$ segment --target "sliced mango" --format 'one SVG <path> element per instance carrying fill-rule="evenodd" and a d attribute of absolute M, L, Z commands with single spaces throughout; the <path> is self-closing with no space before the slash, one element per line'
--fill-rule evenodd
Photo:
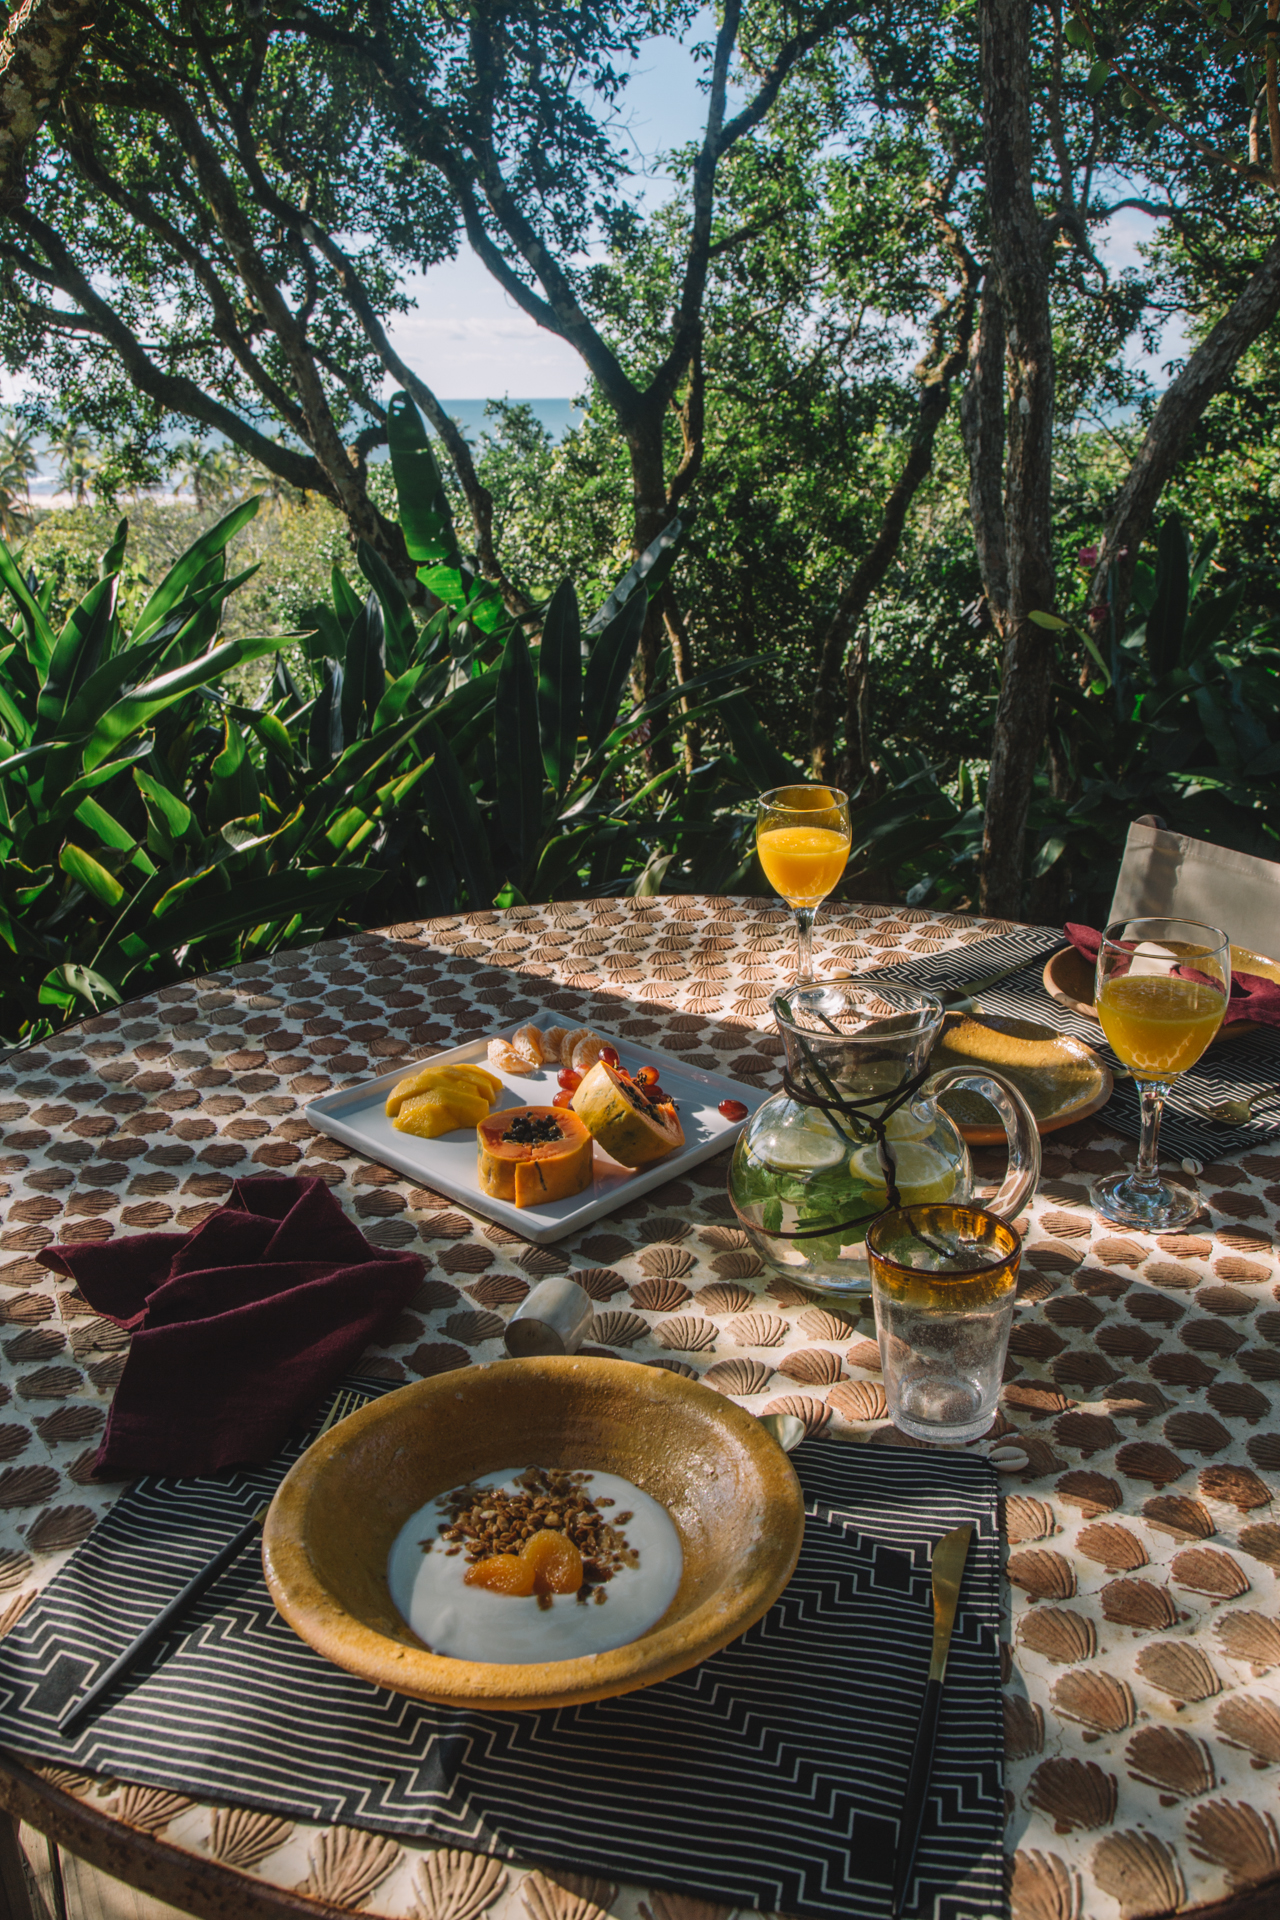
<path fill-rule="evenodd" d="M 393 1124 L 397 1130 L 427 1138 L 434 1138 L 462 1128 L 475 1126 L 490 1113 L 488 1097 L 480 1093 L 470 1093 L 459 1084 L 448 1088 L 438 1087 L 405 1099 L 393 1119 Z"/>
<path fill-rule="evenodd" d="M 387 1098 L 385 1108 L 387 1115 L 394 1119 L 405 1101 L 430 1090 L 456 1086 L 468 1093 L 475 1091 L 487 1096 L 486 1112 L 502 1090 L 502 1082 L 484 1069 L 469 1063 L 439 1064 L 428 1062 L 397 1083 Z"/>

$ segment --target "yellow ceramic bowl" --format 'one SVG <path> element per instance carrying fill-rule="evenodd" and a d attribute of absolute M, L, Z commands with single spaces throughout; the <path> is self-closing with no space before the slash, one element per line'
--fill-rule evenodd
<path fill-rule="evenodd" d="M 758 1422 L 732 1402 L 693 1381 L 641 1364 L 577 1356 L 505 1361 L 448 1373 L 398 1390 L 347 1419 L 309 1449 L 280 1484 L 266 1520 L 263 1549 L 266 1576 L 277 1609 L 301 1637 L 332 1662 L 378 1685 L 436 1703 L 505 1711 L 569 1705 L 618 1695 L 690 1668 L 738 1636 L 781 1595 L 794 1570 L 803 1531 L 803 1497 L 789 1460 Z M 404 1521 L 433 1496 L 487 1472 L 531 1465 L 614 1472 L 664 1504 L 680 1533 L 685 1563 L 680 1588 L 663 1619 L 637 1640 L 604 1654 L 541 1664 L 478 1663 L 435 1655 L 411 1630 L 392 1605 L 386 1575 L 389 1550 Z"/>

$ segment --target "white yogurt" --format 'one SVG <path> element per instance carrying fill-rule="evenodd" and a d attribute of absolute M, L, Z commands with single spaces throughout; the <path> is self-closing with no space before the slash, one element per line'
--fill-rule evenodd
<path fill-rule="evenodd" d="M 682 1576 L 682 1552 L 678 1532 L 665 1507 L 625 1479 L 605 1472 L 592 1472 L 581 1489 L 595 1501 L 612 1498 L 616 1505 L 605 1509 L 606 1518 L 629 1510 L 632 1516 L 620 1529 L 638 1557 L 638 1566 L 620 1568 L 603 1588 L 607 1600 L 579 1602 L 576 1595 L 553 1595 L 549 1607 L 535 1596 L 512 1596 L 465 1584 L 466 1554 L 448 1555 L 438 1534 L 449 1519 L 443 1496 L 426 1504 L 407 1521 L 391 1547 L 387 1578 L 394 1605 L 415 1633 L 435 1653 L 468 1660 L 506 1664 L 557 1661 L 603 1652 L 629 1643 L 657 1623 L 673 1601 Z M 476 1486 L 520 1493 L 519 1469 L 506 1469 L 478 1478 Z"/>

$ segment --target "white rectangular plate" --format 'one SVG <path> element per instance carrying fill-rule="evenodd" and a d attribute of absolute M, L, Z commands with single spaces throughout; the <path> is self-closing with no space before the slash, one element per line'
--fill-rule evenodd
<path fill-rule="evenodd" d="M 629 1044 L 597 1028 L 592 1028 L 616 1047 L 623 1067 L 633 1072 L 646 1065 L 657 1067 L 664 1092 L 677 1103 L 686 1145 L 639 1171 L 622 1168 L 595 1146 L 593 1185 L 580 1194 L 540 1208 L 520 1208 L 481 1192 L 477 1170 L 478 1149 L 474 1127 L 429 1140 L 398 1131 L 385 1113 L 385 1098 L 395 1084 L 429 1059 L 435 1064 L 470 1062 L 486 1065 L 488 1035 L 448 1051 L 404 1062 L 387 1074 L 321 1097 L 306 1108 L 306 1117 L 313 1126 L 482 1215 L 503 1223 L 538 1245 L 551 1244 L 704 1160 L 735 1141 L 746 1121 L 729 1121 L 717 1111 L 721 1100 L 739 1099 L 753 1114 L 769 1093 Z M 550 1106 L 558 1089 L 556 1066 L 546 1066 L 525 1076 L 498 1074 L 505 1086 L 493 1110 L 530 1105 Z"/>

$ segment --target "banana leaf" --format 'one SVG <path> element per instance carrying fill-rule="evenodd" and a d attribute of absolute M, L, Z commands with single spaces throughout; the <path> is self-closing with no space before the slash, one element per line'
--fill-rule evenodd
<path fill-rule="evenodd" d="M 130 639 L 136 644 L 149 636 L 189 595 L 198 584 L 210 561 L 222 553 L 233 536 L 257 514 L 261 497 L 256 496 L 238 504 L 195 541 L 173 565 L 150 597 L 134 625 Z"/>
<path fill-rule="evenodd" d="M 577 598 L 571 583 L 566 579 L 556 588 L 546 610 L 539 649 L 537 698 L 542 757 L 548 780 L 557 794 L 564 792 L 574 767 L 582 702 L 581 628 Z"/>
<path fill-rule="evenodd" d="M 499 818 L 505 838 L 522 870 L 538 844 L 542 822 L 543 772 L 539 734 L 537 692 L 529 646 L 520 627 L 512 626 L 499 667 L 494 716 L 494 773 Z"/>

